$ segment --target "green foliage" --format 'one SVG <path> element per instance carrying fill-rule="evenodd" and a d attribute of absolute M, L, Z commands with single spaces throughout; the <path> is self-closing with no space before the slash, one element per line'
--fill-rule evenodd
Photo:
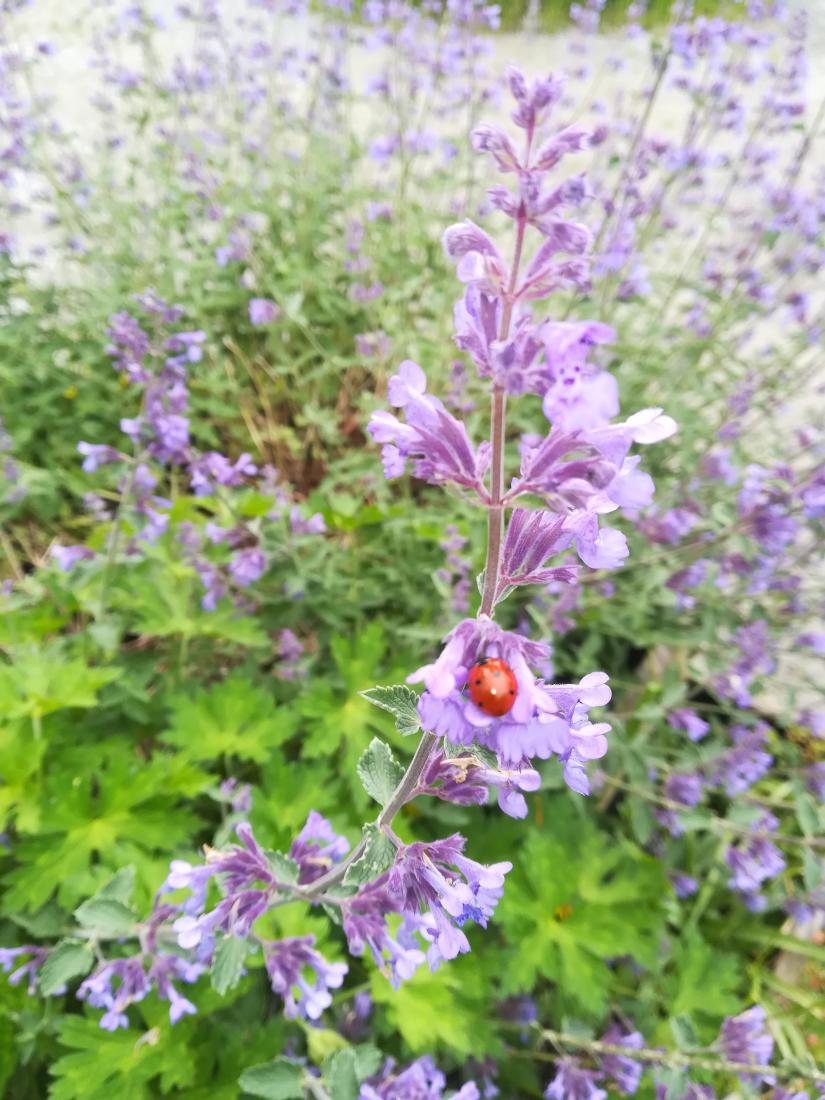
<path fill-rule="evenodd" d="M 585 815 L 572 807 L 567 797 L 554 800 L 548 809 L 548 828 L 544 834 L 532 833 L 525 844 L 519 866 L 513 871 L 499 916 L 513 948 L 506 961 L 505 986 L 510 993 L 530 990 L 540 975 L 557 983 L 559 996 L 571 1008 L 589 1016 L 601 1017 L 605 1010 L 612 981 L 608 960 L 627 955 L 645 967 L 655 966 L 660 947 L 668 888 L 663 865 L 628 842 L 610 843 Z"/>
<path fill-rule="evenodd" d="M 290 1100 L 304 1097 L 304 1092 L 301 1083 L 303 1073 L 300 1066 L 282 1059 L 277 1059 L 264 1065 L 252 1066 L 241 1075 L 239 1083 L 244 1092 L 264 1100 Z"/>
<path fill-rule="evenodd" d="M 396 685 L 387 687 L 380 686 L 362 691 L 361 695 L 375 705 L 393 714 L 398 732 L 404 735 L 410 735 L 418 731 L 422 727 L 417 712 L 418 695 L 406 685 Z"/>
<path fill-rule="evenodd" d="M 389 746 L 378 738 L 373 739 L 359 760 L 356 769 L 367 793 L 382 806 L 386 805 L 404 773 L 404 767 L 395 759 Z"/>

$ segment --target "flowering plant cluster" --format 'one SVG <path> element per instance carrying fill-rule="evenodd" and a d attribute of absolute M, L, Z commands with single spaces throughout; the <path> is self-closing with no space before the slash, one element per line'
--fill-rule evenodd
<path fill-rule="evenodd" d="M 573 5 L 562 76 L 530 78 L 511 66 L 502 92 L 489 81 L 499 11 L 474 2 L 223 6 L 198 0 L 170 12 L 106 2 L 89 7 L 100 132 L 76 141 L 46 99 L 63 48 L 28 32 L 35 5 L 17 5 L 0 31 L 0 97 L 12 139 L 0 158 L 0 277 L 14 370 L 3 367 L 0 698 L 0 1076 L 12 1099 L 244 1095 L 349 1100 L 511 1096 L 705 1098 L 730 1094 L 798 1100 L 821 1093 L 822 712 L 816 661 L 821 655 L 822 442 L 817 420 L 819 304 L 810 287 L 823 253 L 818 114 L 806 101 L 805 23 L 777 3 L 748 2 L 746 19 L 697 18 L 681 3 L 669 28 L 646 32 L 644 4 L 630 5 L 628 28 L 598 38 L 602 0 Z"/>

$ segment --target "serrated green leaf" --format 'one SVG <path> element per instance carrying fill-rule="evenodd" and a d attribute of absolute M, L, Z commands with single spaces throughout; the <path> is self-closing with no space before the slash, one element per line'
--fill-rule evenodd
<path fill-rule="evenodd" d="M 405 684 L 390 686 L 379 686 L 361 691 L 359 694 L 374 705 L 392 714 L 398 731 L 405 736 L 413 734 L 420 730 L 421 725 L 417 710 L 418 696 L 416 692 Z"/>
<path fill-rule="evenodd" d="M 299 864 L 293 859 L 284 853 L 277 851 L 268 851 L 266 855 L 277 881 L 284 884 L 293 884 L 297 883 L 300 872 Z"/>
<path fill-rule="evenodd" d="M 262 1098 L 262 1100 L 301 1100 L 304 1094 L 301 1083 L 304 1072 L 301 1067 L 283 1059 L 276 1059 L 268 1063 L 247 1068 L 240 1076 L 239 1083 L 241 1089 L 253 1096 Z"/>
<path fill-rule="evenodd" d="M 136 880 L 136 870 L 133 864 L 119 870 L 98 892 L 95 897 L 99 899 L 111 899 L 126 905 L 130 903 Z"/>
<path fill-rule="evenodd" d="M 74 912 L 78 923 L 100 937 L 116 937 L 129 935 L 135 925 L 136 917 L 130 908 L 114 898 L 96 896 L 82 903 Z"/>
<path fill-rule="evenodd" d="M 323 1075 L 331 1100 L 358 1100 L 359 1084 L 355 1069 L 355 1057 L 352 1049 L 343 1049 L 332 1055 L 324 1066 Z"/>
<path fill-rule="evenodd" d="M 501 921 L 512 948 L 504 974 L 507 991 L 519 992 L 531 989 L 539 975 L 557 983 L 560 999 L 582 1014 L 596 1018 L 606 1007 L 611 974 L 608 960 L 629 955 L 648 967 L 656 961 L 664 919 L 664 902 L 668 890 L 663 866 L 630 843 L 617 847 L 562 795 L 550 799 L 545 830 L 530 836 L 515 870 L 511 873 L 496 918 Z"/>
<path fill-rule="evenodd" d="M 87 944 L 67 940 L 60 943 L 50 954 L 41 968 L 39 978 L 39 990 L 45 996 L 49 996 L 57 992 L 71 980 L 88 974 L 94 964 L 94 954 Z"/>
<path fill-rule="evenodd" d="M 364 828 L 365 850 L 347 869 L 344 879 L 345 885 L 360 885 L 371 881 L 380 875 L 392 865 L 396 852 L 395 846 L 390 839 L 373 824 L 366 824 Z"/>
<path fill-rule="evenodd" d="M 232 936 L 226 936 L 219 941 L 216 949 L 210 977 L 212 988 L 221 996 L 236 986 L 241 976 L 248 949 L 247 940 Z"/>
<path fill-rule="evenodd" d="M 371 797 L 382 805 L 386 805 L 404 773 L 404 769 L 394 757 L 389 746 L 378 738 L 374 738 L 360 758 L 357 765 L 357 773 L 366 791 Z"/>
<path fill-rule="evenodd" d="M 675 945 L 673 955 L 674 977 L 668 982 L 670 1011 L 673 1017 L 706 1016 L 717 1020 L 735 1012 L 740 1005 L 739 987 L 742 980 L 740 965 L 735 955 L 717 950 L 706 943 L 699 933 L 694 931 L 687 939 L 680 939 Z"/>

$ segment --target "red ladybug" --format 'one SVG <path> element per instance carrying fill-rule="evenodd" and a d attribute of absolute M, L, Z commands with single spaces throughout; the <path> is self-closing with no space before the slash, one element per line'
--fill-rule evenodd
<path fill-rule="evenodd" d="M 483 712 L 493 717 L 502 717 L 512 709 L 517 695 L 517 681 L 512 669 L 504 660 L 497 658 L 483 657 L 470 669 L 467 682 L 471 700 Z"/>

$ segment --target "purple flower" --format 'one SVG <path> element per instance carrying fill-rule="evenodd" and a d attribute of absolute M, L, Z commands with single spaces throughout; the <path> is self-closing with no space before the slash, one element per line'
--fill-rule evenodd
<path fill-rule="evenodd" d="M 698 883 L 696 879 L 690 876 L 679 873 L 675 873 L 671 875 L 671 880 L 677 897 L 683 899 L 694 895 L 698 889 Z"/>
<path fill-rule="evenodd" d="M 243 452 L 233 463 L 225 455 L 212 451 L 201 455 L 190 464 L 191 485 L 197 496 L 211 495 L 214 491 L 214 486 L 235 487 L 243 485 L 245 478 L 252 477 L 258 472 L 257 466 L 253 463 L 249 454 Z"/>
<path fill-rule="evenodd" d="M 409 980 L 426 958 L 423 948 L 430 941 L 424 939 L 427 930 L 432 923 L 432 918 L 427 919 L 415 914 L 407 914 L 393 935 L 388 927 L 387 918 L 398 911 L 397 899 L 388 891 L 386 874 L 364 886 L 341 907 L 342 922 L 350 952 L 360 958 L 368 948 L 378 968 L 387 974 L 393 987 L 398 988 L 402 981 Z"/>
<path fill-rule="evenodd" d="M 100 466 L 112 463 L 124 459 L 124 455 L 111 446 L 95 444 L 82 441 L 77 444 L 77 451 L 85 457 L 82 466 L 83 472 L 95 472 Z"/>
<path fill-rule="evenodd" d="M 754 835 L 728 848 L 725 859 L 732 872 L 730 883 L 732 888 L 742 895 L 749 907 L 757 911 L 764 907 L 764 901 L 758 893 L 764 882 L 779 875 L 785 868 L 786 862 L 781 852 L 766 835 Z M 754 833 L 770 833 L 778 827 L 778 821 L 774 816 L 765 812 L 754 825 Z"/>
<path fill-rule="evenodd" d="M 571 1057 L 562 1057 L 557 1060 L 557 1074 L 547 1087 L 544 1093 L 545 1100 L 606 1100 L 607 1092 L 597 1085 L 602 1075 L 597 1071 L 583 1068 L 578 1059 Z"/>
<path fill-rule="evenodd" d="M 16 986 L 25 976 L 28 980 L 28 993 L 34 993 L 40 969 L 48 957 L 49 953 L 47 949 L 32 945 L 28 945 L 12 948 L 0 948 L 0 969 L 4 973 L 9 974 L 9 983 Z"/>
<path fill-rule="evenodd" d="M 470 442 L 464 425 L 449 414 L 439 400 L 426 394 L 426 377 L 418 365 L 407 359 L 390 380 L 388 390 L 389 404 L 405 410 L 406 424 L 401 423 L 394 415 L 381 411 L 373 414 L 368 429 L 375 440 L 383 445 L 382 453 L 386 477 L 391 478 L 403 475 L 408 457 L 412 459 L 414 475 L 435 485 L 452 482 L 475 490 L 486 500 L 482 479 L 489 463 L 489 445 L 484 443 L 475 451 Z"/>
<path fill-rule="evenodd" d="M 93 1007 L 106 1009 L 99 1025 L 105 1030 L 114 1031 L 120 1028 L 128 1028 L 127 1008 L 132 1004 L 143 1000 L 152 988 L 141 957 L 111 960 L 100 966 L 80 984 L 77 995 L 80 1000 L 85 1000 Z"/>
<path fill-rule="evenodd" d="M 293 841 L 289 850 L 289 856 L 298 863 L 300 870 L 298 882 L 302 885 L 312 882 L 328 871 L 346 855 L 349 850 L 349 842 L 342 836 L 336 835 L 329 821 L 317 812 L 312 810 L 299 834 Z"/>
<path fill-rule="evenodd" d="M 773 1052 L 773 1040 L 767 1029 L 764 1009 L 760 1005 L 756 1005 L 737 1016 L 726 1019 L 723 1023 L 718 1040 L 725 1057 L 730 1061 L 742 1063 L 752 1063 L 768 1066 Z M 742 1079 L 757 1085 L 761 1077 L 753 1075 L 747 1075 Z M 771 1083 L 773 1079 L 770 1075 L 763 1075 L 761 1080 Z"/>
<path fill-rule="evenodd" d="M 434 663 L 422 667 L 408 677 L 408 682 L 424 682 L 427 689 L 419 700 L 419 713 L 425 728 L 442 735 L 455 744 L 468 745 L 475 741 L 495 751 L 503 764 L 521 765 L 536 755 L 544 760 L 556 753 L 564 765 L 565 782 L 579 793 L 587 793 L 588 785 L 583 762 L 603 756 L 607 749 L 606 732 L 611 728 L 606 723 L 589 724 L 586 709 L 608 703 L 610 694 L 605 673 L 591 673 L 577 685 L 546 685 L 531 674 L 529 664 L 537 664 L 549 656 L 548 648 L 514 633 L 502 631 L 491 619 L 464 620 L 447 636 L 445 649 Z M 482 711 L 463 694 L 469 669 L 483 656 L 498 657 L 508 663 L 517 681 L 517 695 L 512 709 L 501 718 L 494 718 Z"/>
<path fill-rule="evenodd" d="M 229 571 L 236 583 L 241 587 L 245 587 L 257 581 L 263 574 L 267 567 L 267 557 L 259 547 L 249 547 L 235 553 L 230 560 Z"/>
<path fill-rule="evenodd" d="M 634 1095 L 638 1089 L 643 1070 L 641 1063 L 626 1055 L 604 1054 L 601 1059 L 602 1071 L 615 1082 L 620 1092 L 626 1095 Z M 617 1024 L 612 1024 L 602 1038 L 604 1043 L 641 1050 L 644 1046 L 644 1039 L 641 1033 L 636 1030 L 626 1034 Z"/>
<path fill-rule="evenodd" d="M 674 729 L 685 731 L 691 741 L 697 742 L 706 736 L 710 728 L 709 724 L 689 708 L 680 708 L 670 712 L 667 717 L 668 724 Z"/>
<path fill-rule="evenodd" d="M 284 1011 L 287 1018 L 301 1017 L 310 1020 L 317 1020 L 333 1000 L 329 990 L 341 987 L 348 968 L 344 963 L 328 963 L 314 947 L 316 937 L 309 935 L 263 943 L 265 965 L 273 991 L 279 994 L 284 1000 Z"/>
<path fill-rule="evenodd" d="M 248 307 L 249 319 L 252 325 L 257 326 L 267 325 L 277 320 L 280 315 L 280 310 L 277 304 L 273 300 L 258 298 L 254 298 L 249 301 Z"/>
<path fill-rule="evenodd" d="M 437 1068 L 430 1056 L 423 1056 L 403 1069 L 397 1068 L 392 1059 L 388 1059 L 380 1073 L 362 1084 L 358 1100 L 441 1100 L 445 1097 L 446 1077 Z M 457 1092 L 451 1094 L 451 1100 L 479 1100 L 481 1094 L 474 1082 L 468 1082 Z"/>
<path fill-rule="evenodd" d="M 485 927 L 503 893 L 504 875 L 513 868 L 511 863 L 503 862 L 489 866 L 479 864 L 463 855 L 465 840 L 457 834 L 429 845 L 417 842 L 400 848 L 393 865 L 387 874 L 387 891 L 396 899 L 400 911 L 417 918 L 423 907 L 432 917 L 434 924 L 425 931 L 433 943 L 427 955 L 432 968 L 469 950 L 469 944 L 461 928 L 469 919 Z"/>
<path fill-rule="evenodd" d="M 713 782 L 724 787 L 727 794 L 732 797 L 749 789 L 761 778 L 768 773 L 773 762 L 773 757 L 766 749 L 769 727 L 760 721 L 753 729 L 740 725 L 731 726 L 730 732 L 734 747 L 720 756 L 713 762 L 712 775 Z"/>
<path fill-rule="evenodd" d="M 50 549 L 50 553 L 62 571 L 67 572 L 71 571 L 78 562 L 84 560 L 91 560 L 95 558 L 95 552 L 89 548 L 81 545 L 69 546 L 63 546 L 55 543 Z"/>

